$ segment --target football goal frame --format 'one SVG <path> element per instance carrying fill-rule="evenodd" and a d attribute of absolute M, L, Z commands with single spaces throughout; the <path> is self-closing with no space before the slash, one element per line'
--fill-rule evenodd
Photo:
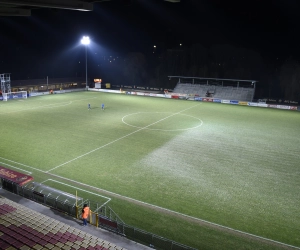
<path fill-rule="evenodd" d="M 8 101 L 10 99 L 27 99 L 27 91 L 18 91 L 18 92 L 2 93 L 3 101 Z"/>

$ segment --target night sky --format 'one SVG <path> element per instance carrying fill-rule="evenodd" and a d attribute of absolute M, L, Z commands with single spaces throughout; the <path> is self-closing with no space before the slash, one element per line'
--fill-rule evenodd
<path fill-rule="evenodd" d="M 147 56 L 153 54 L 153 45 L 157 46 L 156 53 L 168 49 L 176 48 L 181 42 L 184 46 L 199 43 L 208 48 L 216 44 L 227 44 L 256 51 L 266 60 L 272 62 L 277 60 L 283 61 L 291 57 L 297 61 L 300 57 L 299 12 L 299 4 L 297 0 L 247 0 L 243 1 L 223 0 L 183 0 L 179 3 L 171 3 L 160 0 L 118 0 L 109 2 L 94 3 L 94 12 L 81 12 L 68 10 L 48 9 L 32 9 L 32 17 L 0 17 L 1 36 L 0 43 L 0 73 L 12 73 L 12 79 L 42 78 L 48 75 L 52 77 L 65 77 L 79 75 L 84 71 L 85 51 L 80 41 L 83 35 L 90 36 L 92 43 L 88 50 L 89 64 L 100 64 L 100 58 L 111 56 L 121 58 L 130 52 L 140 52 Z"/>

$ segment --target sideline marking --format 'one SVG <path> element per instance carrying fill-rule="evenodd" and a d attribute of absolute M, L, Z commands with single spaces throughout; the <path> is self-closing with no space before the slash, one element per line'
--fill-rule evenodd
<path fill-rule="evenodd" d="M 239 233 L 242 235 L 247 235 L 252 237 L 255 238 L 264 240 L 268 242 L 272 242 L 283 246 L 290 247 L 296 249 L 300 249 L 300 247 L 298 247 L 284 243 L 270 239 L 259 236 L 249 233 L 238 230 L 218 224 L 214 223 L 198 218 L 194 217 L 184 214 L 168 209 L 151 204 L 141 201 L 125 196 L 118 194 L 99 188 L 83 183 L 76 181 L 57 175 L 51 173 L 47 173 L 48 174 L 55 177 L 69 181 L 84 186 L 101 191 L 112 194 L 112 195 L 130 200 L 134 201 L 137 203 L 144 204 L 150 207 L 153 207 L 162 210 L 167 211 L 171 213 L 180 215 L 180 216 L 192 219 L 196 221 L 198 221 L 221 228 L 226 229 L 230 231 Z M 21 165 L 26 166 L 26 165 L 20 163 L 14 162 L 17 164 Z M 40 170 L 37 171 L 45 173 L 47 172 Z M 27 167 L 32 168 L 34 167 L 27 166 Z"/>
<path fill-rule="evenodd" d="M 46 183 L 44 182 L 50 181 L 58 183 L 69 187 L 73 188 L 77 190 L 80 190 L 87 193 L 97 196 L 107 199 L 109 201 L 105 202 L 102 206 L 101 204 L 102 207 L 103 205 L 108 203 L 110 200 L 111 202 L 111 198 L 95 193 L 79 188 L 76 187 L 65 183 L 61 182 L 51 179 L 48 179 L 40 183 Z"/>
<path fill-rule="evenodd" d="M 183 114 L 179 114 L 181 115 L 190 117 L 195 118 L 195 119 L 200 121 L 200 124 L 194 127 L 179 129 L 171 129 L 167 130 L 163 129 L 155 129 L 147 128 L 147 130 L 165 131 L 181 131 L 194 129 L 199 127 L 203 125 L 203 121 L 200 119 L 196 117 L 189 115 Z M 142 127 L 132 125 L 128 123 L 125 122 L 125 118 L 132 115 L 138 114 L 142 114 L 165 113 L 172 113 L 170 112 L 136 112 L 138 113 L 133 113 L 125 116 L 122 118 L 122 122 L 127 125 L 133 127 L 137 128 L 141 128 Z"/>
<path fill-rule="evenodd" d="M 33 173 L 22 169 L 9 164 L 2 162 L 0 162 L 2 164 L 6 166 L 13 167 L 11 168 L 17 169 L 21 171 L 25 172 L 29 174 L 31 174 Z"/>
<path fill-rule="evenodd" d="M 20 163 L 7 159 L 0 156 L 1 159 L 14 163 L 28 168 L 34 169 L 34 170 L 43 172 L 45 172 L 41 170 L 27 165 Z"/>
<path fill-rule="evenodd" d="M 127 137 L 138 132 L 142 130 L 144 130 L 151 126 L 169 118 L 176 115 L 181 113 L 185 111 L 195 107 L 199 105 L 200 104 L 198 104 L 183 110 L 172 114 L 166 117 L 159 120 L 139 129 L 121 137 L 110 142 L 106 144 L 92 150 L 86 153 L 72 159 L 53 168 L 45 172 L 47 172 L 47 173 L 56 169 L 67 164 L 76 160 L 92 153 L 107 146 Z"/>

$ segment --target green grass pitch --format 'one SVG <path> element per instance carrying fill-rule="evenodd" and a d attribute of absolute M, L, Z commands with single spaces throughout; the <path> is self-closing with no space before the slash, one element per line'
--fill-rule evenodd
<path fill-rule="evenodd" d="M 65 191 L 74 192 L 78 188 L 80 195 L 94 200 L 98 198 L 89 191 L 112 199 L 109 204 L 125 222 L 125 223 L 199 249 L 263 249 L 300 248 L 300 112 L 190 101 L 94 92 L 78 92 L 66 94 L 35 97 L 24 100 L 14 100 L 0 103 L 0 122 L 1 126 L 0 147 L 0 165 L 19 171 L 30 171 L 37 182 L 44 182 L 50 186 L 63 188 L 65 182 Z M 101 103 L 105 103 L 105 110 L 101 109 Z M 87 110 L 90 102 L 92 110 Z"/>

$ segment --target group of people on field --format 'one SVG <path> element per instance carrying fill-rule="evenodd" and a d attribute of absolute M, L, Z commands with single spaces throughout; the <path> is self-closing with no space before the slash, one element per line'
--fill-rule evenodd
<path fill-rule="evenodd" d="M 91 106 L 89 102 L 88 104 L 88 110 L 92 109 L 91 108 Z M 101 109 L 104 110 L 104 104 L 102 102 L 101 107 Z"/>

